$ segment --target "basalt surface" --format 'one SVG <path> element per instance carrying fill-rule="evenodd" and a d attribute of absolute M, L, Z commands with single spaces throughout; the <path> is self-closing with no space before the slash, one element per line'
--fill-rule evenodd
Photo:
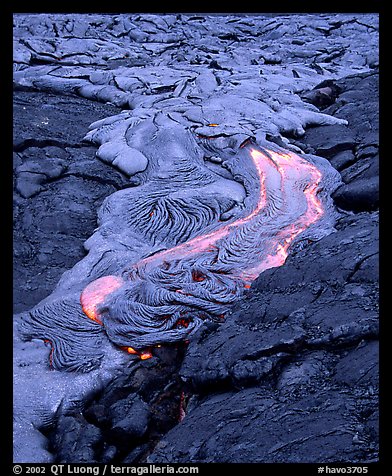
<path fill-rule="evenodd" d="M 220 462 L 372 461 L 377 459 L 378 185 L 378 84 L 377 19 L 375 15 L 305 15 L 266 17 L 159 15 L 19 15 L 14 17 L 15 105 L 14 143 L 15 263 L 15 320 L 15 461 L 108 462 Z"/>

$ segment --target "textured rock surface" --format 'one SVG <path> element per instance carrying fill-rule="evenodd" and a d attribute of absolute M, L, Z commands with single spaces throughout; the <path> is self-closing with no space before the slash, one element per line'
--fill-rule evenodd
<path fill-rule="evenodd" d="M 303 139 L 312 152 L 329 159 L 332 165 L 340 171 L 344 184 L 335 192 L 334 197 L 336 204 L 343 209 L 357 212 L 363 210 L 374 210 L 378 208 L 379 198 L 379 119 L 378 114 L 379 106 L 378 83 L 379 79 L 378 70 L 344 78 L 332 83 L 337 93 L 335 102 L 322 111 L 349 121 L 349 128 L 338 125 L 318 127 L 308 130 Z M 315 90 L 319 90 L 321 86 L 316 86 Z"/>
<path fill-rule="evenodd" d="M 283 267 L 265 271 L 252 286 L 247 297 L 240 302 L 225 324 L 214 330 L 200 332 L 198 338 L 191 341 L 180 372 L 190 396 L 189 412 L 182 422 L 165 436 L 149 457 L 149 461 L 293 462 L 304 461 L 371 461 L 376 457 L 377 439 L 377 399 L 378 377 L 377 367 L 378 305 L 378 215 L 363 213 L 355 217 L 342 218 L 337 224 L 337 232 L 309 246 L 305 253 L 292 254 Z"/>
<path fill-rule="evenodd" d="M 107 196 L 128 183 L 124 176 L 95 159 L 95 148 L 81 142 L 90 123 L 116 112 L 116 108 L 95 103 L 90 101 L 37 92 L 15 92 L 14 97 L 14 244 L 14 312 L 20 312 L 31 308 L 51 292 L 62 274 L 86 255 L 83 244 L 96 227 L 97 208 Z"/>
<path fill-rule="evenodd" d="M 100 345 L 103 359 L 86 359 L 83 365 L 102 366 L 83 375 L 48 371 L 52 350 L 42 341 L 23 342 L 15 335 L 15 447 L 16 461 L 102 462 L 315 462 L 367 462 L 377 460 L 378 438 L 378 267 L 378 85 L 377 20 L 375 15 L 317 15 L 258 17 L 164 15 L 77 16 L 15 16 L 15 128 L 14 146 L 16 313 L 30 308 L 51 292 L 60 274 L 84 257 L 83 242 L 94 230 L 96 209 L 114 191 L 147 183 L 157 163 L 144 143 L 158 127 L 178 146 L 184 140 L 178 132 L 187 127 L 212 149 L 203 157 L 208 170 L 236 184 L 220 158 L 250 137 L 297 152 L 315 153 L 327 159 L 343 178 L 333 197 L 342 214 L 333 233 L 317 241 L 311 236 L 293 246 L 285 266 L 265 271 L 222 323 L 206 323 L 189 342 L 156 348 L 151 359 L 143 361 L 113 349 L 93 323 L 87 327 L 93 339 L 84 340 L 88 356 Z M 101 227 L 113 201 L 105 201 L 99 216 L 99 229 L 86 244 L 89 255 L 61 278 L 55 293 L 81 288 L 83 271 L 93 272 L 90 277 L 108 274 L 119 264 L 108 259 L 108 251 L 124 245 L 117 229 Z M 63 300 L 55 312 L 72 309 L 76 318 L 65 324 L 76 329 L 83 315 L 77 307 L 75 298 Z M 126 257 L 131 261 L 148 253 L 143 228 L 136 228 L 140 245 Z M 151 238 L 170 246 L 185 238 L 156 229 Z M 92 122 L 87 139 L 100 146 L 97 161 L 91 143 L 82 140 Z M 41 385 L 27 385 L 33 376 Z M 237 186 L 222 192 L 239 193 Z"/>
<path fill-rule="evenodd" d="M 243 47 L 237 44 L 234 53 L 221 36 L 214 38 L 220 62 L 214 59 L 198 64 L 190 61 L 179 64 L 153 41 L 146 38 L 142 45 L 131 43 L 129 47 L 141 51 L 152 46 L 153 64 L 129 67 L 124 49 L 128 43 L 129 19 L 102 17 L 102 24 L 91 17 L 55 17 L 39 16 L 15 17 L 15 88 L 22 90 L 41 90 L 109 102 L 130 109 L 92 124 L 85 139 L 99 145 L 97 157 L 125 173 L 137 187 L 116 193 L 106 199 L 99 212 L 99 226 L 86 243 L 88 255 L 64 275 L 53 294 L 20 318 L 20 332 L 23 337 L 49 340 L 53 345 L 52 364 L 55 369 L 84 370 L 98 366 L 104 355 L 99 349 L 106 335 L 115 345 L 139 349 L 159 343 L 180 340 L 198 328 L 204 319 L 218 319 L 225 311 L 225 306 L 240 296 L 240 273 L 254 274 L 282 262 L 279 258 L 297 235 L 315 239 L 330 232 L 335 217 L 329 196 L 339 183 L 338 173 L 317 157 L 298 158 L 291 152 L 285 152 L 268 142 L 268 137 L 285 145 L 283 134 L 302 135 L 309 125 L 347 125 L 347 121 L 323 113 L 294 94 L 318 82 L 318 72 L 306 64 L 293 76 L 290 70 L 280 66 L 284 58 L 292 65 L 297 63 L 284 52 L 271 51 L 262 45 L 261 35 L 249 35 L 247 40 L 262 48 L 265 68 L 261 73 L 248 57 L 239 57 Z M 103 286 L 113 291 L 96 305 L 96 291 L 83 294 L 83 310 L 94 322 L 103 324 L 103 329 L 95 328 L 84 318 L 79 297 L 88 284 L 109 275 Z M 19 172 L 24 195 L 42 185 L 42 174 L 32 182 L 31 173 L 22 168 Z M 223 238 L 211 242 L 220 256 L 207 255 L 197 241 L 202 232 Z M 193 239 L 194 256 L 184 258 L 191 249 L 172 256 L 167 266 L 165 250 Z M 176 32 L 186 34 L 182 18 L 161 18 L 161 23 L 154 17 L 146 21 L 160 29 L 178 22 Z M 206 49 L 199 25 L 193 25 L 195 46 L 204 54 Z M 106 35 L 115 25 L 125 30 L 121 46 Z M 339 64 L 331 76 L 354 70 L 354 65 Z M 256 163 L 254 153 L 259 146 L 270 152 Z M 349 42 L 360 47 L 347 19 Z M 270 21 L 260 17 L 254 26 L 270 26 Z M 206 17 L 207 25 L 216 33 L 214 18 Z M 233 34 L 238 26 L 233 21 L 224 21 Z M 309 37 L 319 37 L 319 21 Z M 120 58 L 126 62 L 122 65 L 109 61 Z M 204 278 L 195 280 L 193 272 L 203 274 Z M 182 43 L 182 35 L 169 41 Z M 94 67 L 87 61 L 84 55 L 94 59 Z M 298 16 L 298 21 L 305 26 L 305 17 Z M 73 28 L 81 29 L 77 35 L 70 34 Z M 262 35 L 270 39 L 269 27 Z M 318 199 L 314 195 L 316 185 L 320 191 Z M 108 283 L 113 275 L 117 286 Z M 170 40 L 159 36 L 161 44 Z M 259 210 L 251 222 L 253 210 Z M 324 210 L 319 212 L 317 199 Z M 254 232 L 261 226 L 264 233 Z M 332 43 L 342 41 L 339 35 Z M 179 265 L 172 260 L 182 258 Z"/>

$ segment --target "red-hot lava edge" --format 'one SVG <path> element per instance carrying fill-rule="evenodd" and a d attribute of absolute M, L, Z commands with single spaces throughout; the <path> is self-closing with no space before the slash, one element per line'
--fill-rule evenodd
<path fill-rule="evenodd" d="M 295 238 L 323 215 L 323 207 L 317 196 L 318 188 L 322 175 L 316 167 L 304 159 L 291 152 L 275 152 L 270 150 L 250 148 L 250 155 L 257 172 L 259 180 L 259 197 L 256 207 L 248 216 L 237 220 L 210 233 L 196 237 L 186 242 L 139 261 L 136 266 L 153 261 L 159 261 L 163 258 L 179 258 L 206 251 L 220 240 L 228 235 L 230 231 L 248 222 L 263 212 L 266 204 L 267 196 L 265 184 L 266 177 L 265 172 L 265 165 L 272 166 L 278 171 L 281 177 L 281 187 L 284 187 L 286 177 L 293 171 L 298 174 L 310 177 L 310 183 L 306 186 L 304 193 L 307 203 L 306 211 L 297 221 L 283 228 L 276 237 L 275 252 L 266 256 L 258 263 L 249 268 L 244 270 L 237 276 L 243 280 L 245 288 L 249 288 L 252 281 L 257 278 L 260 273 L 269 268 L 281 266 L 286 260 L 288 253 L 288 249 Z M 92 320 L 102 326 L 98 310 L 99 307 L 110 294 L 125 284 L 124 279 L 118 276 L 110 275 L 99 278 L 87 285 L 81 294 L 80 300 L 84 313 Z M 139 355 L 142 360 L 152 357 L 151 350 L 138 351 L 130 347 L 121 347 L 129 353 Z"/>

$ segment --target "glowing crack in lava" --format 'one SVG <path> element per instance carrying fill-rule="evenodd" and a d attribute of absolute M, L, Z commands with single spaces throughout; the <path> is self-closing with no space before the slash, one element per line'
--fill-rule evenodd
<path fill-rule="evenodd" d="M 112 275 L 102 277 L 89 284 L 83 291 L 80 298 L 83 311 L 94 322 L 102 326 L 113 343 L 132 354 L 139 354 L 143 360 L 152 356 L 150 351 L 140 351 L 158 344 L 184 340 L 207 319 L 221 319 L 230 306 L 260 273 L 269 268 L 280 266 L 286 261 L 289 247 L 295 239 L 323 216 L 323 206 L 318 196 L 322 174 L 314 164 L 291 152 L 277 152 L 248 145 L 245 152 L 251 157 L 258 179 L 257 187 L 258 199 L 252 211 L 246 216 L 166 250 L 154 254 L 123 270 L 121 277 Z"/>

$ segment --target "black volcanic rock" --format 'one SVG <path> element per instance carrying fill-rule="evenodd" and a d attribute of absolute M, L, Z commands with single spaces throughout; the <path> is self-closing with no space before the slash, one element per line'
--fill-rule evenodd
<path fill-rule="evenodd" d="M 355 217 L 342 218 L 335 233 L 308 247 L 305 251 L 290 255 L 285 266 L 265 271 L 253 284 L 248 294 L 216 332 L 200 331 L 199 337 L 190 343 L 181 371 L 182 378 L 191 397 L 186 418 L 162 439 L 148 458 L 149 462 L 242 462 L 371 461 L 377 444 L 377 373 L 372 373 L 377 359 L 378 255 L 378 214 L 363 213 Z"/>
<path fill-rule="evenodd" d="M 57 423 L 57 432 L 53 442 L 55 448 L 58 456 L 58 462 L 62 463 L 71 461 L 75 463 L 87 463 L 96 462 L 95 452 L 101 442 L 102 436 L 100 429 L 93 425 L 87 423 L 82 415 L 65 415 L 60 417 Z"/>
<path fill-rule="evenodd" d="M 109 417 L 111 420 L 111 424 L 110 431 L 113 437 L 117 440 L 121 440 L 129 444 L 135 439 L 139 439 L 144 436 L 147 430 L 150 415 L 148 410 L 148 406 L 137 394 L 130 394 L 126 399 L 118 400 L 110 409 Z"/>
<path fill-rule="evenodd" d="M 30 308 L 49 294 L 62 274 L 85 255 L 82 242 L 89 237 L 96 226 L 97 209 L 105 197 L 128 183 L 125 177 L 95 158 L 96 148 L 81 143 L 90 122 L 118 112 L 116 108 L 82 99 L 36 92 L 16 91 L 14 95 L 14 162 L 15 166 L 14 225 L 14 311 L 18 312 Z"/>
<path fill-rule="evenodd" d="M 156 349 L 154 358 L 145 362 L 135 361 L 119 375 L 100 393 L 95 396 L 93 400 L 87 403 L 83 412 L 83 416 L 76 417 L 79 437 L 86 439 L 85 444 L 89 444 L 90 434 L 99 434 L 100 438 L 94 445 L 94 457 L 97 461 L 106 462 L 116 459 L 125 463 L 136 463 L 142 461 L 161 437 L 178 423 L 180 418 L 181 396 L 182 388 L 178 373 L 183 354 L 182 346 Z M 66 427 L 61 419 L 54 429 L 50 432 L 49 437 L 58 452 L 57 446 L 62 444 L 65 437 L 61 436 Z M 88 458 L 89 449 L 84 457 L 83 449 L 79 448 L 77 454 L 74 449 L 66 444 L 69 440 L 65 439 L 61 454 L 65 460 L 72 461 L 76 453 L 78 458 Z M 71 424 L 72 420 L 67 420 L 67 424 Z"/>
<path fill-rule="evenodd" d="M 362 73 L 333 81 L 334 88 L 338 93 L 334 103 L 322 111 L 327 114 L 348 120 L 348 127 L 336 125 L 332 126 L 324 126 L 308 129 L 302 140 L 321 152 L 320 155 L 330 158 L 334 149 L 338 149 L 335 153 L 352 148 L 356 144 L 361 147 L 378 145 L 379 117 L 378 119 L 379 103 L 378 87 L 379 77 L 378 70 L 367 73 Z"/>
<path fill-rule="evenodd" d="M 355 158 L 354 154 L 352 150 L 346 150 L 338 153 L 331 158 L 329 159 L 331 164 L 333 165 L 333 167 L 340 171 L 344 169 L 355 162 Z"/>
<path fill-rule="evenodd" d="M 336 169 L 340 171 L 344 184 L 333 195 L 336 205 L 342 209 L 357 212 L 375 210 L 379 207 L 379 165 L 378 146 L 379 142 L 378 133 L 378 71 L 369 72 L 341 79 L 333 83 L 337 96 L 334 104 L 323 110 L 329 114 L 333 114 L 348 121 L 348 126 L 337 125 L 323 126 L 308 129 L 301 140 L 319 155 L 327 158 Z"/>
<path fill-rule="evenodd" d="M 356 180 L 340 187 L 333 195 L 336 205 L 343 209 L 355 211 L 368 210 L 368 211 L 377 209 L 379 205 L 379 177 L 373 177 L 371 178 L 364 178 Z"/>
<path fill-rule="evenodd" d="M 356 156 L 357 160 L 352 164 L 348 166 L 343 170 L 341 171 L 342 181 L 347 184 L 349 184 L 360 179 L 371 179 L 375 178 L 378 179 L 379 175 L 379 155 L 371 156 L 362 156 L 358 157 L 358 153 Z"/>
<path fill-rule="evenodd" d="M 300 97 L 306 102 L 308 102 L 314 105 L 320 109 L 324 109 L 334 103 L 339 93 L 339 89 L 336 85 L 332 80 L 326 80 L 315 87 L 313 90 L 304 92 Z"/>
<path fill-rule="evenodd" d="M 161 440 L 154 453 L 148 457 L 148 462 L 156 463 L 223 462 L 239 463 L 258 462 L 290 463 L 322 461 L 323 463 L 340 461 L 365 462 L 364 447 L 372 457 L 374 449 L 374 432 L 372 426 L 357 422 L 362 415 L 362 409 L 369 411 L 368 403 L 372 398 L 366 395 L 366 389 L 361 392 L 361 403 L 350 416 L 346 410 L 356 406 L 357 398 L 347 393 L 340 393 L 329 388 L 318 388 L 317 392 L 294 399 L 284 399 L 263 388 L 254 387 L 245 389 L 240 392 L 230 392 L 212 395 L 202 399 L 185 420 Z M 322 382 L 322 374 L 318 377 Z M 173 448 L 173 441 L 177 442 Z"/>
<path fill-rule="evenodd" d="M 23 91 L 14 91 L 14 117 L 13 138 L 14 150 L 20 152 L 29 147 L 41 147 L 52 146 L 80 148 L 82 140 L 89 125 L 96 120 L 118 113 L 118 109 L 112 106 L 96 103 L 79 98 L 37 92 Z"/>
<path fill-rule="evenodd" d="M 29 198 L 45 189 L 41 185 L 46 183 L 61 176 L 66 169 L 65 161 L 60 159 L 54 158 L 39 162 L 34 162 L 34 160 L 28 160 L 18 167 L 16 169 L 17 180 L 16 181 L 16 190 L 21 194 L 23 198 Z"/>
<path fill-rule="evenodd" d="M 332 125 L 330 126 L 325 126 L 308 129 L 305 140 L 307 144 L 311 146 L 315 150 L 315 154 L 328 158 L 332 157 L 340 152 L 353 149 L 356 143 L 354 134 L 353 133 L 348 126 L 336 125 Z"/>
<path fill-rule="evenodd" d="M 256 362 L 258 357 L 276 355 L 282 352 L 291 352 L 316 340 L 327 340 L 337 334 L 341 326 L 360 321 L 367 322 L 367 316 L 371 317 L 372 324 L 375 316 L 367 311 L 367 294 L 371 289 L 364 290 L 364 297 L 358 296 L 356 287 L 351 285 L 345 288 L 347 282 L 354 282 L 354 278 L 369 258 L 378 255 L 378 234 L 377 215 L 365 214 L 358 215 L 358 221 L 353 222 L 351 218 L 344 218 L 339 223 L 339 230 L 307 248 L 306 254 L 299 252 L 289 257 L 284 267 L 267 270 L 255 281 L 247 297 L 233 313 L 225 324 L 210 334 L 205 331 L 201 333 L 199 339 L 191 342 L 181 371 L 184 378 L 197 388 L 200 377 L 205 382 L 213 382 L 217 375 L 209 379 L 208 374 L 214 370 L 216 374 L 232 378 L 231 371 L 236 363 L 243 361 Z M 377 268 L 373 268 L 370 280 L 376 286 L 378 274 Z M 370 301 L 377 297 L 369 294 Z M 349 307 L 353 307 L 353 311 L 348 314 Z M 209 360 L 204 359 L 204 355 L 209 355 Z M 334 295 L 342 299 L 331 299 Z M 307 327 L 312 332 L 308 336 Z"/>

